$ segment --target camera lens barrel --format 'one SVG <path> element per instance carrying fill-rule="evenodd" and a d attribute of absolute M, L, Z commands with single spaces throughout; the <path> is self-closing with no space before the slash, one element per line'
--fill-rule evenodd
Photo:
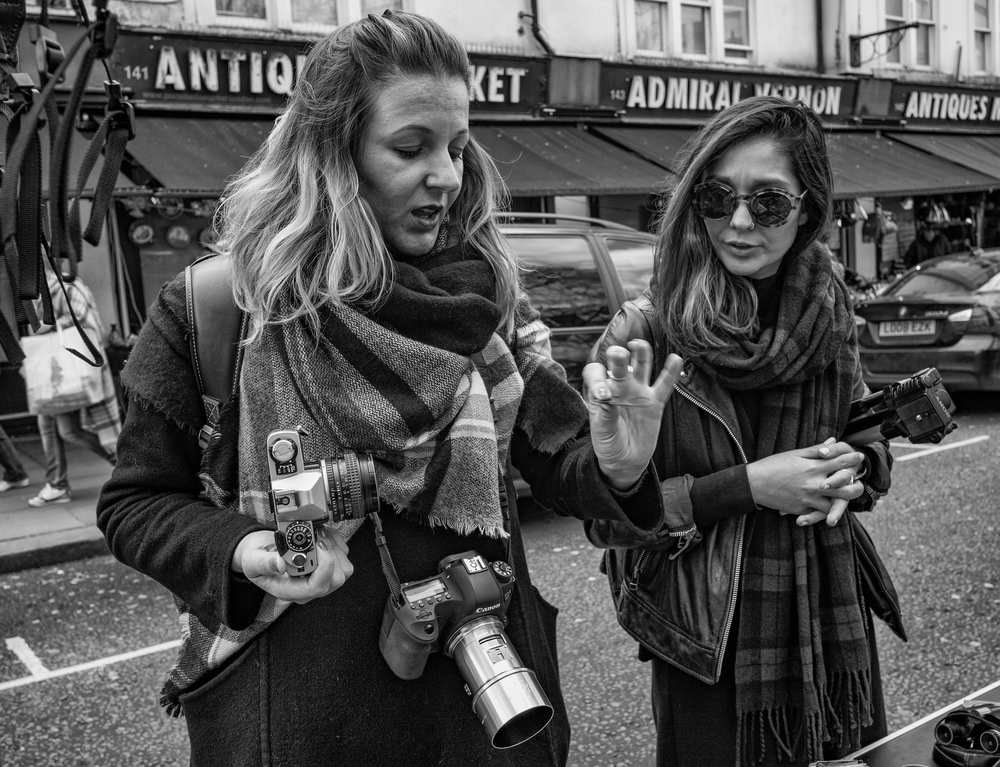
<path fill-rule="evenodd" d="M 1000 730 L 996 729 L 989 729 L 981 733 L 980 738 L 980 743 L 982 750 L 992 754 L 1000 753 Z"/>
<path fill-rule="evenodd" d="M 348 451 L 340 458 L 326 459 L 319 462 L 324 475 L 328 493 L 330 514 L 333 521 L 341 521 L 349 519 L 361 519 L 379 508 L 374 460 L 370 454 L 360 454 Z"/>
<path fill-rule="evenodd" d="M 935 730 L 936 737 L 941 743 L 950 744 L 957 741 L 961 741 L 968 737 L 972 727 L 953 721 L 944 720 L 939 722 Z"/>
<path fill-rule="evenodd" d="M 448 640 L 446 654 L 454 657 L 473 699 L 472 704 L 474 711 L 482 723 L 494 747 L 501 749 L 513 747 L 531 738 L 547 726 L 553 714 L 553 707 L 538 682 L 534 671 L 525 667 L 508 639 L 498 618 L 491 615 L 478 618 L 458 628 Z"/>

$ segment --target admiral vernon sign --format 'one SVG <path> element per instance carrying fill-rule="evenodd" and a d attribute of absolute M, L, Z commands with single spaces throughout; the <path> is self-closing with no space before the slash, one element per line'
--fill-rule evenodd
<path fill-rule="evenodd" d="M 170 34 L 154 34 L 120 30 L 111 63 L 112 71 L 134 101 L 183 104 L 187 107 L 201 103 L 215 108 L 244 107 L 278 110 L 291 91 L 310 45 L 309 41 L 278 41 L 249 38 L 195 37 Z M 540 104 L 545 71 L 545 61 L 509 57 L 472 55 L 470 71 L 472 83 L 471 102 L 472 112 L 531 112 Z"/>
<path fill-rule="evenodd" d="M 624 110 L 632 117 L 671 117 L 703 119 L 747 97 L 759 95 L 775 95 L 804 102 L 826 120 L 835 121 L 846 119 L 852 114 L 856 85 L 854 81 L 842 79 L 775 76 L 742 72 L 705 71 L 689 69 L 640 68 L 624 65 L 604 64 L 601 71 L 600 105 Z"/>

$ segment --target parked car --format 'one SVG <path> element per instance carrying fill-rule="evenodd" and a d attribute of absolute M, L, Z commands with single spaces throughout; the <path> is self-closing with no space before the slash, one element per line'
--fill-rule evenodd
<path fill-rule="evenodd" d="M 525 269 L 523 281 L 531 300 L 552 332 L 552 356 L 566 368 L 568 378 L 576 387 L 582 382 L 582 370 L 590 350 L 614 314 L 625 300 L 637 298 L 647 286 L 652 272 L 655 237 L 627 226 L 596 218 L 542 213 L 512 213 L 506 215 L 502 230 L 513 251 Z"/>
<path fill-rule="evenodd" d="M 578 389 L 582 383 L 582 370 L 591 349 L 614 314 L 625 300 L 637 298 L 647 286 L 652 273 L 655 236 L 626 226 L 601 219 L 567 215 L 531 213 L 512 213 L 505 217 L 502 230 L 524 269 L 523 282 L 532 302 L 551 331 L 552 356 L 565 367 L 569 382 Z M 515 470 L 514 483 L 519 498 L 530 497 L 530 489 Z"/>
<path fill-rule="evenodd" d="M 856 307 L 861 362 L 866 383 L 874 389 L 899 381 L 926 367 L 937 367 L 948 390 L 1000 390 L 1000 248 L 957 253 L 925 261 L 904 273 L 878 296 L 861 301 Z"/>

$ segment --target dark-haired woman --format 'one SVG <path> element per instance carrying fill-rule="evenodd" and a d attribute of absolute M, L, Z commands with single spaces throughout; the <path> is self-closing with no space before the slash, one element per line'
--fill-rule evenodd
<path fill-rule="evenodd" d="M 823 127 L 815 114 L 804 105 L 775 97 L 753 97 L 716 114 L 690 141 L 681 173 L 660 221 L 655 275 L 648 293 L 615 316 L 600 344 L 600 360 L 586 367 L 584 380 L 598 380 L 606 366 L 629 363 L 628 340 L 642 338 L 654 345 L 656 361 L 676 352 L 686 361 L 666 409 L 654 459 L 671 532 L 667 538 L 637 537 L 610 521 L 586 523 L 591 541 L 609 549 L 606 562 L 624 627 L 640 641 L 640 658 L 651 662 L 658 765 L 799 765 L 848 753 L 886 732 L 871 615 L 859 597 L 850 529 L 841 519 L 846 509 L 868 509 L 889 486 L 890 457 L 885 442 L 857 449 L 840 441 L 852 400 L 864 394 L 850 295 L 821 239 L 831 218 L 832 180 Z"/>

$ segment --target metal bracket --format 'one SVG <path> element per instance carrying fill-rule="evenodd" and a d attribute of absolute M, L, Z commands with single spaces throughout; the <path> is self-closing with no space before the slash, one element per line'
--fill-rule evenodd
<path fill-rule="evenodd" d="M 887 29 L 863 35 L 849 35 L 850 64 L 851 68 L 857 68 L 874 59 L 887 54 L 899 46 L 907 29 L 918 27 L 919 22 L 910 22 L 910 23 Z M 880 52 L 877 43 L 873 43 L 873 53 L 862 62 L 860 53 L 861 41 L 867 39 L 883 37 L 888 38 L 888 46 L 885 50 Z"/>

